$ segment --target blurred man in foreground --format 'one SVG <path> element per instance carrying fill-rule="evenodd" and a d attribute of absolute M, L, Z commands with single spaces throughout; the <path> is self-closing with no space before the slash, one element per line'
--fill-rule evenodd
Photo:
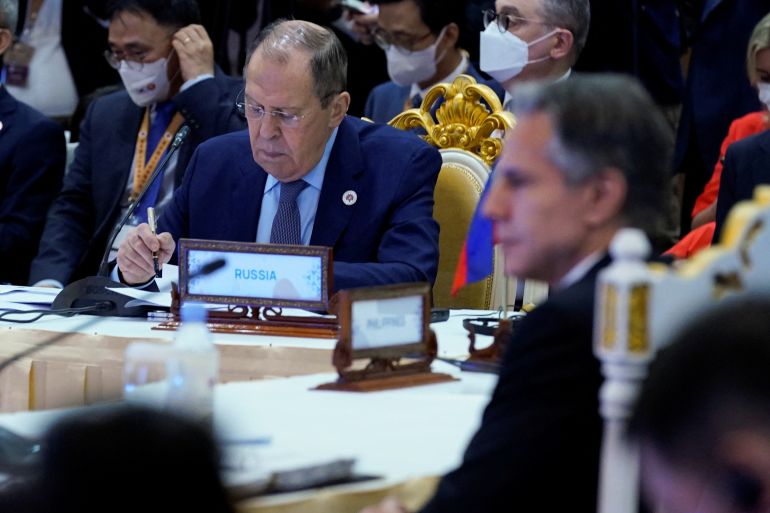
<path fill-rule="evenodd" d="M 682 332 L 669 347 L 664 348 L 654 362 L 636 405 L 630 426 L 631 438 L 640 443 L 643 482 L 652 506 L 669 513 L 699 512 L 703 513 L 770 512 L 770 380 L 767 373 L 770 368 L 770 301 L 765 298 L 761 300 L 742 301 L 710 312 Z"/>
<path fill-rule="evenodd" d="M 545 280 L 551 287 L 551 296 L 517 328 L 505 354 L 499 380 L 480 427 L 468 446 L 461 466 L 443 477 L 433 498 L 423 507 L 423 512 L 595 511 L 601 429 L 597 400 L 601 379 L 599 364 L 592 352 L 592 336 L 595 280 L 598 271 L 609 263 L 607 248 L 619 228 L 637 227 L 651 232 L 662 209 L 666 173 L 665 123 L 640 85 L 632 79 L 613 75 L 595 75 L 547 84 L 528 84 L 517 87 L 513 107 L 518 123 L 506 138 L 483 213 L 492 219 L 505 256 L 506 272 L 521 278 Z M 366 512 L 401 511 L 392 500 Z"/>

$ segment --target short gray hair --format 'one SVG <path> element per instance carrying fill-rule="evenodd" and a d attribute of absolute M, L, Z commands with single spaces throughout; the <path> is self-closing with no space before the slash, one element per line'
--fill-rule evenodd
<path fill-rule="evenodd" d="M 0 0 L 0 28 L 10 29 L 9 30 L 15 33 L 17 28 L 18 14 L 18 4 L 17 0 Z"/>
<path fill-rule="evenodd" d="M 347 55 L 338 38 L 328 29 L 306 21 L 296 20 L 278 20 L 261 31 L 251 46 L 246 63 L 247 67 L 254 53 L 259 50 L 267 57 L 283 64 L 288 62 L 293 50 L 302 50 L 310 55 L 310 66 L 316 95 L 325 109 L 334 95 L 342 92 L 346 89 L 347 67 Z"/>
<path fill-rule="evenodd" d="M 572 63 L 574 64 L 585 45 L 588 34 L 590 23 L 590 9 L 589 0 L 542 0 L 541 9 L 541 15 L 544 21 L 548 24 L 568 29 L 573 35 L 574 41 L 572 54 L 573 58 Z"/>
<path fill-rule="evenodd" d="M 636 79 L 620 74 L 575 74 L 568 79 L 553 83 L 538 82 L 519 85 L 514 97 L 514 115 L 546 113 L 553 124 L 554 136 L 548 146 L 548 157 L 563 173 L 568 184 L 575 185 L 582 183 L 609 168 L 617 169 L 627 181 L 627 194 L 622 214 L 629 225 L 645 230 L 650 235 L 657 235 L 661 227 L 669 178 L 670 153 L 666 123 L 653 101 Z"/>

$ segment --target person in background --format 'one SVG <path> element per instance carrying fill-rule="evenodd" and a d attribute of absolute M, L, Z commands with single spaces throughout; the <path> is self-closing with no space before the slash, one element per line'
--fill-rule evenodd
<path fill-rule="evenodd" d="M 202 144 L 194 155 L 183 182 L 159 222 L 157 236 L 144 223 L 132 230 L 118 251 L 117 261 L 124 283 L 142 286 L 154 277 L 152 252 L 157 252 L 161 265 L 175 257 L 176 239 L 189 238 L 332 247 L 333 253 L 333 290 L 386 284 L 435 281 L 438 261 L 438 226 L 433 217 L 433 193 L 442 161 L 439 152 L 413 134 L 346 115 L 350 99 L 345 84 L 347 57 L 339 40 L 329 29 L 304 21 L 294 20 L 275 23 L 261 32 L 248 61 L 241 108 L 248 122 L 248 130 L 222 136 Z"/>
<path fill-rule="evenodd" d="M 65 165 L 65 140 L 61 126 L 46 118 L 42 113 L 15 99 L 4 86 L 0 86 L 0 262 L 0 283 L 27 284 L 30 262 L 36 253 L 48 209 L 60 188 Z M 0 55 L 4 55 L 12 43 L 13 33 L 17 17 L 16 2 L 12 0 L 0 0 Z"/>
<path fill-rule="evenodd" d="M 762 108 L 758 111 L 747 114 L 733 121 L 730 126 L 727 136 L 722 143 L 718 160 L 715 165 L 711 178 L 695 202 L 692 212 L 692 230 L 667 252 L 678 258 L 686 258 L 711 245 L 716 225 L 717 200 L 719 193 L 723 167 L 728 148 L 735 142 L 766 130 L 770 127 L 768 112 L 770 108 L 770 13 L 755 26 L 749 41 L 746 61 L 749 80 L 758 93 Z"/>
<path fill-rule="evenodd" d="M 682 176 L 684 181 L 681 209 L 681 233 L 687 233 L 691 226 L 690 215 L 695 200 L 712 174 L 712 167 L 719 157 L 720 143 L 724 138 L 732 121 L 748 113 L 759 110 L 761 105 L 745 74 L 745 57 L 749 36 L 756 25 L 770 10 L 767 0 L 695 0 L 680 2 L 680 18 L 685 30 L 683 48 L 685 59 L 686 80 L 673 163 L 673 171 Z"/>
<path fill-rule="evenodd" d="M 480 68 L 503 86 L 505 93 L 504 107 L 509 105 L 517 85 L 525 81 L 536 80 L 558 81 L 569 77 L 573 66 L 581 52 L 586 40 L 590 23 L 590 12 L 588 0 L 495 0 L 495 11 L 485 11 L 485 28 L 480 37 Z"/>
<path fill-rule="evenodd" d="M 80 101 L 97 89 L 120 82 L 118 75 L 103 58 L 104 42 L 107 35 L 107 23 L 105 13 L 105 0 L 19 0 L 18 36 L 6 59 L 3 71 L 5 83 L 12 95 L 60 122 L 67 128 L 72 128 L 68 122 Z"/>
<path fill-rule="evenodd" d="M 54 424 L 42 439 L 39 467 L 29 483 L 16 485 L 0 494 L 0 510 L 17 513 L 99 513 L 107 511 L 118 513 L 166 513 L 174 511 L 217 513 L 233 513 L 234 509 L 220 476 L 221 463 L 218 449 L 209 431 L 185 417 L 144 407 L 132 406 L 112 406 L 108 407 L 94 407 L 87 412 L 73 413 Z"/>
<path fill-rule="evenodd" d="M 429 88 L 438 83 L 450 83 L 460 74 L 470 75 L 480 82 L 485 82 L 470 62 L 468 53 L 458 46 L 465 15 L 465 2 L 458 0 L 372 0 L 378 6 L 377 25 L 373 30 L 373 40 L 386 52 L 387 68 L 391 81 L 379 85 L 372 90 L 367 99 L 364 116 L 380 123 L 386 123 L 404 110 L 419 107 Z M 502 97 L 502 92 L 498 84 L 491 83 L 492 88 Z"/>
<path fill-rule="evenodd" d="M 770 381 L 767 376 L 770 365 L 770 302 L 765 297 L 733 302 L 708 312 L 685 328 L 670 345 L 661 350 L 653 362 L 636 403 L 628 429 L 629 439 L 640 446 L 642 487 L 648 498 L 650 510 L 672 513 L 757 513 L 770 511 Z"/>
<path fill-rule="evenodd" d="M 595 511 L 602 427 L 598 397 L 602 380 L 592 341 L 596 274 L 609 263 L 608 247 L 617 232 L 626 226 L 654 231 L 661 213 L 669 171 L 667 166 L 666 123 L 641 85 L 627 76 L 600 74 L 574 77 L 567 81 L 517 85 L 512 108 L 518 122 L 507 135 L 482 212 L 493 222 L 505 259 L 505 273 L 515 277 L 546 281 L 552 289 L 549 298 L 518 325 L 504 355 L 497 386 L 459 467 L 443 477 L 434 495 L 420 511 L 424 513 L 539 511 Z M 403 511 L 392 501 L 364 510 L 368 513 Z"/>
<path fill-rule="evenodd" d="M 110 20 L 107 60 L 119 73 L 126 89 L 98 98 L 91 103 L 81 127 L 80 142 L 62 188 L 48 215 L 38 254 L 32 263 L 29 284 L 61 286 L 77 279 L 97 273 L 110 234 L 160 162 L 174 135 L 183 124 L 189 127 L 190 133 L 163 173 L 150 187 L 129 223 L 135 225 L 146 220 L 146 207 L 154 206 L 160 215 L 182 179 L 185 168 L 198 144 L 214 136 L 243 128 L 245 123 L 234 107 L 241 81 L 226 76 L 214 65 L 212 44 L 200 21 L 196 0 L 112 0 L 106 9 Z"/>

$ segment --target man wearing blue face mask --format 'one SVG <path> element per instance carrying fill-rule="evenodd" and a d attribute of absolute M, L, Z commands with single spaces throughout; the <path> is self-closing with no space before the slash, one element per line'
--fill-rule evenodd
<path fill-rule="evenodd" d="M 589 0 L 495 0 L 495 11 L 484 11 L 485 30 L 480 35 L 480 69 L 502 84 L 506 92 L 504 106 L 509 105 L 516 84 L 530 80 L 557 81 L 568 77 L 586 41 L 590 22 Z"/>
<path fill-rule="evenodd" d="M 467 53 L 457 46 L 464 17 L 465 2 L 460 0 L 373 0 L 379 7 L 377 26 L 373 34 L 375 42 L 386 52 L 388 71 L 391 80 L 374 88 L 368 97 L 365 109 L 365 116 L 377 122 L 386 123 L 404 110 L 419 106 L 428 89 L 437 83 L 451 82 L 460 74 L 468 74 L 480 81 L 484 81 L 470 62 Z M 497 83 L 488 83 L 498 94 L 502 97 L 502 90 Z"/>
<path fill-rule="evenodd" d="M 190 133 L 161 175 L 149 186 L 129 224 L 134 225 L 145 221 L 147 207 L 162 209 L 170 199 L 195 148 L 210 137 L 244 128 L 245 124 L 234 106 L 241 85 L 239 80 L 225 76 L 214 64 L 212 44 L 201 22 L 196 0 L 112 0 L 108 5 L 109 27 L 107 60 L 120 74 L 125 90 L 99 98 L 91 104 L 81 127 L 80 142 L 60 193 L 49 212 L 39 252 L 32 264 L 30 279 L 31 284 L 59 286 L 96 273 L 110 233 L 146 184 L 168 150 L 171 140 L 183 124 L 190 128 Z"/>

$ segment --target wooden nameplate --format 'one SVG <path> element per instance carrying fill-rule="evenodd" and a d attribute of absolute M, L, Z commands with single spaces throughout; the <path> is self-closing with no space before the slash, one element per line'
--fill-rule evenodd
<path fill-rule="evenodd" d="M 431 372 L 431 363 L 438 353 L 435 333 L 429 328 L 430 314 L 429 285 L 422 283 L 346 290 L 339 292 L 337 310 L 340 322 L 339 337 L 333 355 L 333 363 L 339 374 L 337 381 L 320 385 L 317 390 L 365 392 L 393 389 L 452 381 L 457 379 L 447 374 Z M 362 370 L 351 370 L 353 360 L 370 358 L 369 362 Z M 412 360 L 408 363 L 401 363 L 402 358 Z"/>
<path fill-rule="evenodd" d="M 207 326 L 210 332 L 255 335 L 264 335 L 309 338 L 338 338 L 338 321 L 336 317 L 311 317 L 283 315 L 281 308 L 253 308 L 246 306 L 229 307 L 227 311 L 209 311 L 207 319 Z M 177 287 L 172 283 L 172 295 L 171 318 L 160 323 L 152 328 L 153 330 L 172 331 L 179 329 L 181 322 L 179 311 L 180 302 Z"/>

